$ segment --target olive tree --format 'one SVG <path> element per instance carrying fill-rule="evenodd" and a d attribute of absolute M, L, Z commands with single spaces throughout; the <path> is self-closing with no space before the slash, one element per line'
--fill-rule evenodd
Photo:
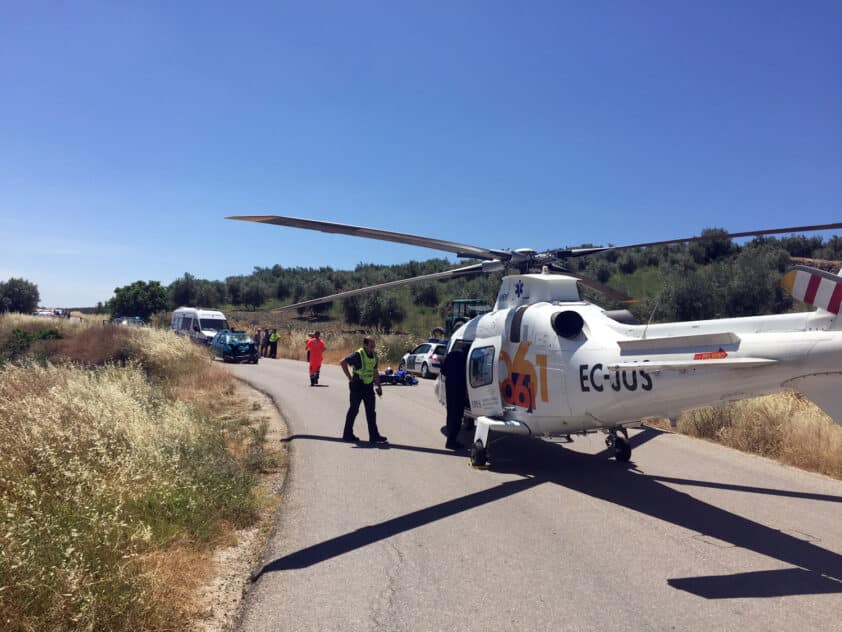
<path fill-rule="evenodd" d="M 168 306 L 168 294 L 166 289 L 157 281 L 144 282 L 139 280 L 130 285 L 114 289 L 115 295 L 108 301 L 107 305 L 113 317 L 132 316 L 138 316 L 145 320 L 155 313 L 165 311 Z"/>
<path fill-rule="evenodd" d="M 22 278 L 12 278 L 4 283 L 0 283 L 0 312 L 8 312 L 31 313 L 37 309 L 40 298 L 38 289 L 36 285 Z"/>

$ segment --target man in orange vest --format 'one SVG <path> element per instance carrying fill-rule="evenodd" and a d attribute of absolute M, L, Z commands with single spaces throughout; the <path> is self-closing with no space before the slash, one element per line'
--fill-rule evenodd
<path fill-rule="evenodd" d="M 320 369 L 322 362 L 325 345 L 324 341 L 320 339 L 320 332 L 316 330 L 312 337 L 307 340 L 305 347 L 307 351 L 309 363 L 309 367 L 310 385 L 313 386 L 317 385 L 319 380 Z"/>

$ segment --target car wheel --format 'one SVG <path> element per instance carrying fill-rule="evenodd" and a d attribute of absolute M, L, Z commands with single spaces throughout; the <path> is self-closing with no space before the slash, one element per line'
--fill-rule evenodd
<path fill-rule="evenodd" d="M 432 373 L 429 370 L 428 366 L 426 362 L 423 362 L 421 368 L 421 376 L 426 379 L 429 379 L 433 377 Z"/>

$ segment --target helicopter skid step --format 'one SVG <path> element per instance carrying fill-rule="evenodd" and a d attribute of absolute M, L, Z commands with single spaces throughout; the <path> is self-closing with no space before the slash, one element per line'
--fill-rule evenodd
<path fill-rule="evenodd" d="M 521 422 L 513 420 L 499 420 L 484 416 L 480 416 L 475 419 L 476 428 L 473 442 L 480 441 L 484 446 L 488 446 L 488 436 L 490 429 L 501 433 L 531 436 L 533 431 L 525 424 Z"/>

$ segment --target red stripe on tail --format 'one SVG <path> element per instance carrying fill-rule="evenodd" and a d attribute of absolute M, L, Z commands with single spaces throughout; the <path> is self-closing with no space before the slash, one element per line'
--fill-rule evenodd
<path fill-rule="evenodd" d="M 842 285 L 838 284 L 835 287 L 828 305 L 827 310 L 832 313 L 837 314 L 839 313 L 840 303 L 842 303 Z"/>
<path fill-rule="evenodd" d="M 821 278 L 817 275 L 812 275 L 808 283 L 808 286 L 805 293 L 804 302 L 808 304 L 813 304 L 820 284 Z"/>

